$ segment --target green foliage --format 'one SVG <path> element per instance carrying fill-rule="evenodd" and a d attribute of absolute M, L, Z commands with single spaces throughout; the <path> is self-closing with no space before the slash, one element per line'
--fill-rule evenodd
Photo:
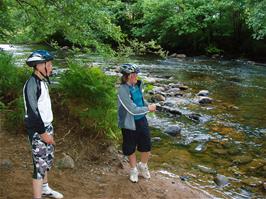
<path fill-rule="evenodd" d="M 112 12 L 112 8 L 116 2 L 90 0 L 85 1 L 81 0 L 71 1 L 43 1 L 39 0 L 17 1 L 12 0 L 8 1 L 4 1 L 5 13 L 0 13 L 0 19 L 6 17 L 12 21 L 16 21 L 10 24 L 15 29 L 11 33 L 7 23 L 4 28 L 10 32 L 8 39 L 6 37 L 1 39 L 23 42 L 32 41 L 38 42 L 41 41 L 46 41 L 53 38 L 63 41 L 67 41 L 78 46 L 86 46 L 101 53 L 114 53 L 110 44 L 114 43 L 118 44 L 123 41 L 123 34 L 121 34 L 120 27 L 113 24 L 114 15 Z"/>
<path fill-rule="evenodd" d="M 220 49 L 219 49 L 215 46 L 214 45 L 210 45 L 206 48 L 206 52 L 209 54 L 220 54 L 224 51 Z"/>
<path fill-rule="evenodd" d="M 1 76 L 0 83 L 0 98 L 2 102 L 7 103 L 8 103 L 14 100 L 20 96 L 22 91 L 23 86 L 29 75 L 29 70 L 28 70 L 24 68 L 18 68 L 13 62 L 12 55 L 7 54 L 3 52 L 0 52 L 0 78 Z"/>
<path fill-rule="evenodd" d="M 5 123 L 8 128 L 14 130 L 14 126 L 17 128 L 23 128 L 24 124 L 24 119 L 25 115 L 24 104 L 22 95 L 21 95 L 10 103 L 8 104 L 8 108 L 6 111 L 6 123 Z"/>
<path fill-rule="evenodd" d="M 256 39 L 262 39 L 265 37 L 266 33 L 266 16 L 265 12 L 266 8 L 266 0 L 254 1 L 249 0 L 248 2 L 249 4 L 248 8 L 245 11 L 245 12 L 247 16 L 247 23 L 249 27 L 253 30 L 253 37 Z"/>
<path fill-rule="evenodd" d="M 114 87 L 116 79 L 108 76 L 104 74 L 100 68 L 94 67 L 87 67 L 82 63 L 77 63 L 69 60 L 69 70 L 64 74 L 62 76 L 60 80 L 60 85 L 59 92 L 61 92 L 70 109 L 77 117 L 81 119 L 81 124 L 85 127 L 93 128 L 97 130 L 97 132 L 101 132 L 109 137 L 116 138 L 117 126 L 116 96 Z"/>
<path fill-rule="evenodd" d="M 151 84 L 145 84 L 144 91 L 146 94 L 149 90 L 150 91 L 155 87 Z"/>
<path fill-rule="evenodd" d="M 23 86 L 29 76 L 31 70 L 24 68 L 19 68 L 14 64 L 13 60 L 12 55 L 1 52 L 0 55 L 0 101 L 1 99 L 0 106 L 0 110 L 3 110 L 6 114 L 6 125 L 11 128 L 15 127 L 22 127 L 23 123 L 24 113 L 24 107 L 23 103 L 22 94 Z"/>

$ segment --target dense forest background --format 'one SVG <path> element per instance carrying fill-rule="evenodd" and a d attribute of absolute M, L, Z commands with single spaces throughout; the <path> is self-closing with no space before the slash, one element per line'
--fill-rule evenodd
<path fill-rule="evenodd" d="M 171 53 L 185 53 L 190 56 L 206 54 L 210 55 L 217 54 L 232 57 L 246 57 L 261 60 L 265 59 L 266 51 L 266 0 L 159 0 L 60 0 L 0 0 L 0 41 L 10 43 L 31 43 L 44 42 L 61 46 L 79 47 L 102 53 L 107 53 L 115 55 L 119 52 L 124 52 L 134 51 L 134 53 L 153 52 L 161 50 Z"/>

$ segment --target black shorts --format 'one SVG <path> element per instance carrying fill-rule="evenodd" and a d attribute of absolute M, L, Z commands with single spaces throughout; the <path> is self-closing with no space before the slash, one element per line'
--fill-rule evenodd
<path fill-rule="evenodd" d="M 139 120 L 135 120 L 136 130 L 122 129 L 123 141 L 122 147 L 123 153 L 124 155 L 128 156 L 134 153 L 136 149 L 141 152 L 147 152 L 151 151 L 151 144 L 150 131 L 148 125 L 148 123 L 146 117 L 144 117 Z"/>

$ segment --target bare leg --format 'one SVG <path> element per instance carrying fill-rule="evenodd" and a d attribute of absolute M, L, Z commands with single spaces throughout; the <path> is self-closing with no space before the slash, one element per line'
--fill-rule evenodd
<path fill-rule="evenodd" d="M 32 183 L 33 187 L 33 197 L 36 198 L 41 198 L 42 196 L 42 186 L 43 180 L 41 179 L 33 179 Z"/>
<path fill-rule="evenodd" d="M 148 161 L 150 156 L 150 152 L 141 152 L 141 162 L 146 164 Z"/>
<path fill-rule="evenodd" d="M 129 157 L 128 155 L 130 167 L 132 168 L 136 167 L 136 162 L 137 164 L 136 158 L 136 154 L 135 153 L 131 154 Z"/>
<path fill-rule="evenodd" d="M 46 170 L 45 175 L 45 176 L 43 180 L 43 184 L 48 183 L 48 172 Z"/>

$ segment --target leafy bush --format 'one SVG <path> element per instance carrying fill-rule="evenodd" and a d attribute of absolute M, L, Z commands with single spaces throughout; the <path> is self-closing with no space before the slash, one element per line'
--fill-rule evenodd
<path fill-rule="evenodd" d="M 25 114 L 23 98 L 22 95 L 21 96 L 12 101 L 8 106 L 8 108 L 6 111 L 6 123 L 5 123 L 8 128 L 9 129 L 17 131 L 16 130 L 18 128 L 24 128 L 24 118 Z M 15 126 L 15 129 L 14 128 Z"/>
<path fill-rule="evenodd" d="M 66 73 L 61 76 L 59 90 L 65 102 L 70 110 L 76 117 L 80 119 L 81 125 L 87 128 L 91 128 L 95 129 L 97 133 L 101 132 L 102 134 L 112 138 L 116 138 L 116 134 L 113 132 L 117 132 L 116 107 L 116 96 L 114 87 L 116 80 L 115 78 L 105 75 L 100 68 L 94 67 L 86 68 L 85 65 L 86 64 L 69 61 L 69 69 Z"/>
<path fill-rule="evenodd" d="M 29 76 L 31 71 L 30 69 L 23 68 L 19 68 L 14 64 L 13 60 L 12 55 L 4 53 L 5 52 L 0 52 L 0 102 L 0 110 L 3 110 L 6 114 L 5 113 L 6 118 L 6 122 L 5 124 L 9 127 L 22 127 L 23 123 L 24 113 L 24 107 L 23 103 L 22 92 L 24 84 Z"/>
<path fill-rule="evenodd" d="M 14 100 L 19 97 L 22 93 L 23 86 L 25 82 L 29 76 L 30 71 L 24 68 L 17 68 L 13 62 L 12 55 L 4 53 L 5 52 L 0 52 L 0 98 L 2 102 L 6 104 Z"/>
<path fill-rule="evenodd" d="M 213 45 L 210 45 L 205 49 L 207 53 L 212 55 L 213 54 L 220 54 L 224 51 L 218 48 Z"/>

